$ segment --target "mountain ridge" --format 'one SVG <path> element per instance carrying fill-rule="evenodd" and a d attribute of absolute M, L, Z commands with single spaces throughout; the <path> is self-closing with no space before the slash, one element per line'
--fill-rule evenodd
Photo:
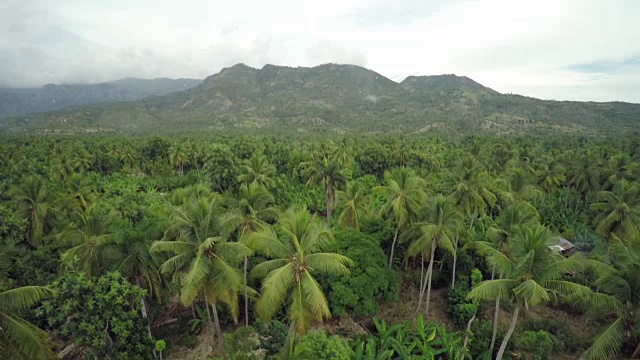
<path fill-rule="evenodd" d="M 0 122 L 0 130 L 16 133 L 27 132 L 55 133 L 94 132 L 277 132 L 356 133 L 397 132 L 479 132 L 506 133 L 536 132 L 540 133 L 563 132 L 591 135 L 610 134 L 639 129 L 640 105 L 621 102 L 609 103 L 542 100 L 518 95 L 500 93 L 467 77 L 453 74 L 410 76 L 398 83 L 372 70 L 356 65 L 342 64 L 324 64 L 313 67 L 293 67 L 268 64 L 258 69 L 241 63 L 222 69 L 188 90 L 123 103 L 111 103 L 72 108 L 61 111 L 30 116 L 16 117 Z"/>
<path fill-rule="evenodd" d="M 46 84 L 39 88 L 0 88 L 0 117 L 6 117 L 26 115 L 42 112 L 61 110 L 70 106 L 79 106 L 110 102 L 141 100 L 146 97 L 164 95 L 178 91 L 186 90 L 195 86 L 202 81 L 198 79 L 182 78 L 175 79 L 165 78 L 144 79 L 131 77 L 112 81 L 94 84 Z"/>

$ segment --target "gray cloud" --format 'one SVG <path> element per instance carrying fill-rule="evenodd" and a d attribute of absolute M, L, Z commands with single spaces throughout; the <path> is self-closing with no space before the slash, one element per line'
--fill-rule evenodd
<path fill-rule="evenodd" d="M 328 62 L 349 63 L 367 67 L 397 81 L 409 75 L 452 73 L 468 76 L 496 90 L 548 98 L 600 100 L 612 98 L 640 102 L 640 47 L 635 34 L 640 33 L 640 25 L 635 16 L 640 10 L 640 1 L 620 0 L 615 7 L 597 0 L 531 0 L 515 2 L 508 0 L 458 0 L 443 2 L 416 0 L 326 0 L 322 2 L 189 0 L 181 2 L 170 0 L 125 0 L 5 0 L 0 2 L 0 86 L 40 86 L 46 83 L 94 83 L 126 77 L 205 77 L 240 62 L 258 68 L 268 63 L 292 66 L 311 66 Z"/>
<path fill-rule="evenodd" d="M 576 72 L 583 73 L 608 73 L 612 72 L 619 71 L 629 70 L 629 68 L 636 68 L 640 69 L 640 55 L 639 55 L 621 61 L 611 60 L 590 62 L 588 63 L 573 64 L 566 67 L 566 69 Z"/>

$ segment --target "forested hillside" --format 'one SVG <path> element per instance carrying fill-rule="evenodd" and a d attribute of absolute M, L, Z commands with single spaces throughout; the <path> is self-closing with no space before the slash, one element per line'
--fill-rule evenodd
<path fill-rule="evenodd" d="M 453 75 L 425 76 L 410 76 L 399 84 L 373 71 L 353 65 L 327 64 L 311 68 L 265 65 L 261 70 L 238 64 L 209 77 L 199 85 L 189 90 L 127 103 L 103 104 L 71 108 L 64 111 L 0 120 L 0 131 L 11 133 L 125 133 L 217 133 L 223 131 L 227 133 L 317 133 L 337 135 L 359 133 L 431 133 L 444 134 L 456 131 L 508 134 L 520 133 L 589 135 L 618 134 L 639 129 L 640 105 L 627 103 L 605 103 L 541 100 L 517 95 L 501 94 L 466 77 Z M 16 99 L 8 99 L 3 106 L 14 104 Z"/>
<path fill-rule="evenodd" d="M 7 359 L 248 359 L 616 359 L 637 357 L 640 350 L 640 233 L 640 137 L 630 133 L 602 138 L 566 134 L 538 136 L 457 135 L 450 131 L 447 136 L 410 135 L 334 136 L 134 136 L 3 137 L 0 145 L 0 358 Z M 513 126 L 515 116 L 530 119 L 520 124 L 527 129 L 564 129 L 581 134 L 612 129 L 615 123 L 632 128 L 637 105 L 557 103 L 499 94 L 465 78 L 450 76 L 407 79 L 400 85 L 362 68 L 329 65 L 312 69 L 234 67 L 221 72 L 189 92 L 127 104 L 87 108 L 31 119 L 55 123 L 66 117 L 66 131 L 88 126 L 115 130 L 204 125 L 234 128 L 239 125 L 320 129 L 418 130 L 428 125 L 419 118 L 442 121 L 448 127 L 492 121 Z M 137 110 L 148 124 L 125 117 Z M 599 123 L 600 116 L 616 114 L 608 124 Z M 106 121 L 121 113 L 120 123 Z M 375 127 L 369 116 L 385 124 Z M 561 121 L 549 114 L 567 114 Z"/>
<path fill-rule="evenodd" d="M 127 78 L 110 82 L 86 85 L 62 85 L 48 84 L 40 88 L 0 88 L 0 118 L 25 115 L 64 109 L 68 107 L 102 103 L 125 102 L 137 100 L 152 96 L 158 96 L 189 89 L 199 84 L 202 80 L 194 79 L 177 79 L 159 78 L 150 80 L 133 78 Z"/>

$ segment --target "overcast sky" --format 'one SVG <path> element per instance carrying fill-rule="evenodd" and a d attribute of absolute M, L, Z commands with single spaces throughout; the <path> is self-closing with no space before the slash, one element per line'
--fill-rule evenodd
<path fill-rule="evenodd" d="M 126 77 L 188 77 L 203 78 L 238 62 L 259 68 L 268 63 L 279 65 L 310 66 L 331 62 L 362 65 L 399 82 L 407 76 L 452 73 L 467 76 L 498 91 L 516 93 L 547 99 L 640 102 L 640 0 L 622 0 L 493 0 L 445 1 L 411 0 L 382 1 L 362 0 L 285 1 L 141 0 L 0 0 L 0 86 L 38 86 L 48 83 L 94 83 Z"/>

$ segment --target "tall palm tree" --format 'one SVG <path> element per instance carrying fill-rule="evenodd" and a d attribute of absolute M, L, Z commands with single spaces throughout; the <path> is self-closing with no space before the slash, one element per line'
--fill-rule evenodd
<path fill-rule="evenodd" d="M 53 179 L 64 182 L 68 179 L 74 174 L 74 170 L 72 164 L 65 156 L 60 158 L 53 161 L 56 161 L 52 164 L 50 173 Z"/>
<path fill-rule="evenodd" d="M 61 236 L 69 239 L 76 245 L 63 253 L 63 258 L 78 257 L 78 267 L 89 276 L 97 275 L 103 268 L 118 257 L 118 248 L 114 240 L 114 233 L 111 227 L 112 221 L 112 214 L 103 214 L 93 207 L 82 213 L 79 214 L 80 223 L 77 228 L 62 233 Z"/>
<path fill-rule="evenodd" d="M 148 219 L 135 226 L 137 228 L 128 228 L 118 234 L 120 238 L 118 245 L 120 248 L 118 252 L 119 258 L 117 261 L 116 268 L 124 277 L 141 288 L 145 288 L 149 297 L 154 296 L 159 299 L 160 295 L 161 277 L 159 272 L 160 262 L 155 253 L 151 253 L 151 246 L 153 241 L 158 238 L 159 232 L 156 222 Z M 141 303 L 142 315 L 145 320 L 148 316 L 147 305 L 145 299 L 141 297 Z M 152 337 L 150 326 L 148 323 L 147 328 L 149 336 Z"/>
<path fill-rule="evenodd" d="M 18 359 L 50 359 L 50 350 L 46 343 L 47 333 L 25 320 L 21 318 L 18 314 L 30 308 L 42 299 L 48 296 L 52 293 L 50 289 L 38 286 L 27 286 L 0 292 L 0 358 L 9 360 Z"/>
<path fill-rule="evenodd" d="M 542 190 L 545 194 L 549 194 L 553 190 L 560 187 L 565 183 L 566 177 L 564 174 L 564 168 L 555 162 L 546 163 L 538 170 L 536 178 L 536 183 Z"/>
<path fill-rule="evenodd" d="M 253 232 L 261 230 L 268 226 L 267 222 L 277 218 L 278 212 L 272 205 L 274 201 L 273 195 L 263 187 L 254 182 L 249 185 L 243 183 L 239 189 L 237 199 L 233 199 L 233 211 L 229 211 L 221 217 L 222 228 L 233 228 L 238 230 L 238 241 L 245 244 L 248 244 L 248 238 Z M 244 300 L 245 326 L 248 326 L 248 307 L 249 289 L 247 283 L 247 274 L 248 258 L 245 255 L 243 269 L 244 291 Z"/>
<path fill-rule="evenodd" d="M 160 270 L 165 273 L 182 275 L 181 302 L 186 306 L 190 306 L 199 296 L 204 295 L 208 314 L 210 304 L 214 319 L 215 331 L 221 346 L 223 339 L 216 305 L 221 302 L 229 306 L 235 321 L 237 321 L 238 311 L 237 294 L 241 292 L 243 287 L 243 280 L 236 266 L 244 257 L 252 254 L 251 250 L 242 243 L 228 241 L 228 235 L 221 226 L 220 217 L 224 212 L 221 196 L 215 193 L 210 196 L 194 196 L 184 202 L 181 206 L 173 208 L 170 218 L 172 225 L 166 232 L 162 240 L 153 243 L 151 250 L 172 253 L 174 255 L 161 265 Z"/>
<path fill-rule="evenodd" d="M 486 237 L 493 245 L 493 246 L 504 254 L 509 252 L 508 246 L 510 240 L 521 227 L 532 226 L 539 224 L 539 216 L 537 210 L 530 204 L 524 201 L 520 201 L 503 209 L 495 221 L 495 225 L 488 228 L 486 232 Z M 493 352 L 497 336 L 499 311 L 500 307 L 500 297 L 496 297 L 495 302 L 492 337 L 489 351 Z M 495 275 L 492 271 L 491 279 L 494 279 Z M 471 243 L 470 245 L 472 248 L 475 244 Z"/>
<path fill-rule="evenodd" d="M 622 239 L 629 241 L 634 241 L 638 240 L 640 236 L 637 224 L 640 224 L 640 191 L 637 185 L 621 180 L 616 185 L 613 191 L 602 191 L 598 193 L 599 202 L 591 204 L 591 208 L 599 212 L 594 221 L 596 226 L 596 230 L 599 234 L 608 238 L 613 234 Z"/>
<path fill-rule="evenodd" d="M 601 185 L 599 181 L 599 174 L 595 164 L 593 162 L 592 157 L 588 154 L 577 159 L 573 159 L 569 172 L 568 185 L 575 190 L 578 195 L 576 206 L 577 209 L 579 198 L 586 202 L 588 195 L 592 192 L 594 192 L 600 189 Z"/>
<path fill-rule="evenodd" d="M 386 185 L 374 188 L 383 193 L 387 200 L 380 210 L 381 214 L 390 218 L 393 217 L 396 222 L 396 228 L 390 251 L 389 262 L 389 269 L 392 265 L 395 247 L 400 231 L 409 225 L 417 216 L 423 203 L 426 199 L 425 182 L 423 179 L 416 175 L 414 171 L 408 168 L 403 167 L 394 169 L 392 172 L 385 171 L 384 177 Z"/>
<path fill-rule="evenodd" d="M 640 245 L 636 243 L 626 244 L 616 236 L 612 234 L 611 247 L 612 256 L 616 261 L 610 266 L 601 266 L 600 275 L 595 284 L 599 289 L 601 293 L 596 293 L 588 304 L 590 308 L 589 314 L 606 319 L 614 319 L 595 340 L 589 349 L 582 355 L 581 359 L 589 360 L 613 358 L 618 356 L 626 358 L 633 358 L 640 355 L 640 316 L 640 281 Z M 619 354 L 623 347 L 630 348 L 629 353 Z"/>
<path fill-rule="evenodd" d="M 297 209 L 291 208 L 281 215 L 276 226 L 278 231 L 270 227 L 257 231 L 250 237 L 252 246 L 272 259 L 255 266 L 251 272 L 251 276 L 263 278 L 261 294 L 256 307 L 259 316 L 264 319 L 269 319 L 288 301 L 288 316 L 292 328 L 303 334 L 310 326 L 312 321 L 321 322 L 331 316 L 326 298 L 322 289 L 314 277 L 315 274 L 349 275 L 347 266 L 352 264 L 351 259 L 338 254 L 321 252 L 334 240 L 329 230 L 318 218 L 310 215 L 306 209 Z"/>
<path fill-rule="evenodd" d="M 484 211 L 489 207 L 493 207 L 497 201 L 496 197 L 489 189 L 486 173 L 477 161 L 472 158 L 466 158 L 459 163 L 458 168 L 450 182 L 453 186 L 454 190 L 450 196 L 455 204 L 470 221 L 470 229 L 474 221 L 480 213 Z"/>
<path fill-rule="evenodd" d="M 325 190 L 326 214 L 328 226 L 331 227 L 331 210 L 333 210 L 336 191 L 339 187 L 345 184 L 347 180 L 342 167 L 336 159 L 328 155 L 324 155 L 321 157 L 317 156 L 311 161 L 301 164 L 302 168 L 303 168 L 302 175 L 307 178 L 307 185 L 312 184 L 321 184 Z"/>
<path fill-rule="evenodd" d="M 46 342 L 47 333 L 20 317 L 19 314 L 30 308 L 43 298 L 49 296 L 52 292 L 49 288 L 37 286 L 27 286 L 4 291 L 0 289 L 0 359 L 49 359 L 50 350 Z M 5 278 L 12 264 L 10 251 L 5 247 L 0 253 L 0 277 Z"/>
<path fill-rule="evenodd" d="M 371 196 L 367 193 L 367 189 L 359 183 L 349 183 L 345 191 L 339 191 L 341 190 L 336 191 L 338 207 L 342 209 L 338 218 L 338 222 L 341 228 L 351 227 L 360 230 L 360 220 L 364 217 L 368 217 L 370 212 L 367 206 L 371 200 Z"/>
<path fill-rule="evenodd" d="M 432 274 L 435 252 L 436 248 L 439 247 L 450 253 L 454 253 L 454 239 L 463 226 L 462 214 L 456 209 L 449 199 L 442 196 L 438 196 L 431 199 L 421 212 L 422 217 L 421 221 L 415 223 L 410 230 L 403 234 L 402 240 L 409 239 L 413 239 L 407 251 L 408 256 L 414 256 L 421 255 L 423 265 L 425 256 L 429 256 L 429 262 L 427 271 L 420 286 L 420 295 L 416 313 L 418 312 L 422 304 L 423 297 L 426 289 L 426 295 L 425 318 L 429 313 Z"/>
<path fill-rule="evenodd" d="M 495 268 L 501 278 L 497 279 L 484 281 L 471 290 L 467 297 L 476 300 L 495 300 L 498 296 L 504 301 L 511 301 L 514 305 L 514 309 L 509 327 L 497 354 L 496 360 L 501 360 L 509 340 L 515 329 L 520 312 L 523 307 L 527 309 L 549 301 L 553 298 L 565 296 L 590 297 L 591 291 L 588 287 L 561 279 L 568 272 L 581 270 L 585 267 L 586 261 L 577 255 L 571 258 L 565 258 L 560 254 L 549 249 L 549 245 L 554 244 L 557 238 L 546 227 L 538 225 L 528 227 L 518 228 L 509 243 L 507 254 L 497 249 L 490 243 L 479 243 L 475 245 L 487 258 L 488 263 Z"/>
<path fill-rule="evenodd" d="M 180 171 L 180 175 L 184 175 L 184 166 L 189 164 L 189 158 L 187 154 L 182 147 L 178 146 L 174 146 L 169 149 L 169 157 L 171 165 L 175 168 L 178 168 Z"/>
<path fill-rule="evenodd" d="M 60 197 L 56 200 L 60 203 L 60 207 L 64 210 L 72 212 L 84 212 L 91 207 L 95 201 L 96 197 L 92 191 L 91 187 L 87 178 L 79 174 L 73 174 L 68 180 L 66 184 L 66 191 L 60 194 Z"/>
<path fill-rule="evenodd" d="M 541 193 L 532 182 L 530 178 L 530 174 L 524 170 L 517 168 L 511 171 L 506 181 L 502 181 L 501 187 L 502 189 L 501 194 L 511 203 L 523 200 L 528 201 L 541 195 Z"/>
<path fill-rule="evenodd" d="M 267 188 L 271 188 L 274 186 L 275 182 L 273 178 L 276 173 L 276 169 L 274 165 L 270 164 L 267 157 L 259 153 L 254 153 L 250 158 L 242 161 L 240 168 L 241 173 L 238 177 L 238 181 L 242 183 L 251 184 L 255 183 L 256 184 Z"/>
<path fill-rule="evenodd" d="M 47 223 L 47 219 L 49 215 L 49 196 L 47 188 L 42 178 L 29 177 L 19 186 L 14 186 L 10 188 L 9 193 L 18 206 L 18 210 L 27 220 L 28 227 L 26 236 L 28 243 L 37 248 L 42 244 L 42 240 Z"/>

